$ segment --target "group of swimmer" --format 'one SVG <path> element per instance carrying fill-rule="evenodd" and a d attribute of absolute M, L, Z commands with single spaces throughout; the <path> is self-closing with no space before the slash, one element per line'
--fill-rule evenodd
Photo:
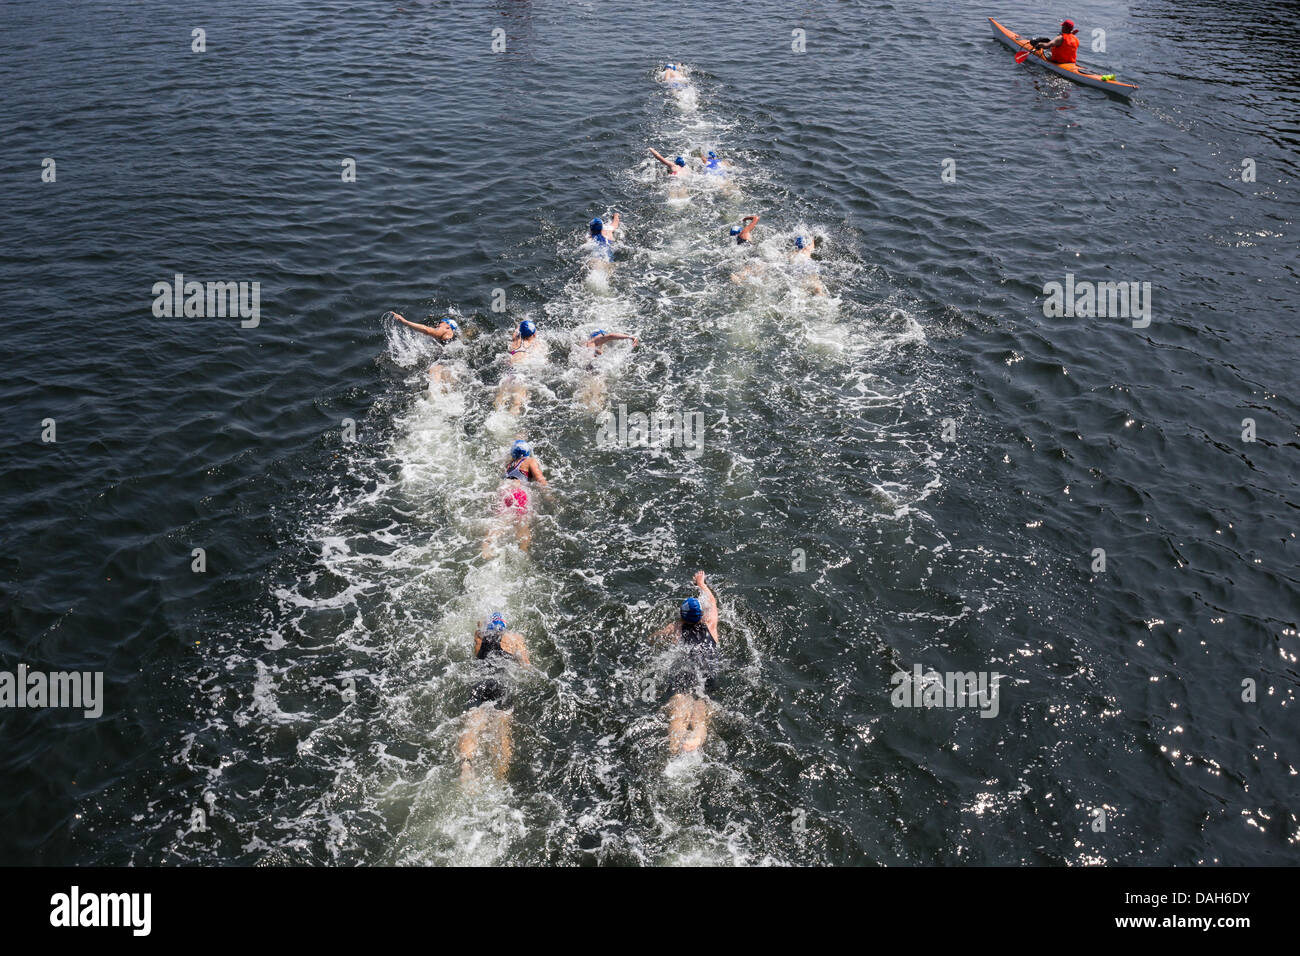
<path fill-rule="evenodd" d="M 649 635 L 649 641 L 680 646 L 667 680 L 668 748 L 673 755 L 695 751 L 706 741 L 711 704 L 721 666 L 718 644 L 718 606 L 702 570 L 692 580 L 699 594 L 682 601 L 675 619 Z M 524 635 L 508 628 L 504 616 L 498 611 L 474 627 L 473 656 L 482 673 L 471 694 L 458 746 L 461 782 L 474 781 L 484 757 L 498 779 L 506 775 L 512 758 L 512 711 L 511 676 L 514 669 L 532 667 Z M 483 557 L 495 557 L 498 534 L 512 525 L 520 552 L 531 548 L 532 488 L 548 488 L 544 469 L 524 435 L 517 436 L 501 466 L 495 523 L 483 541 Z M 495 392 L 494 409 L 518 416 L 529 401 L 524 365 L 546 351 L 535 321 L 526 318 L 514 328 L 504 358 L 505 371 Z M 599 216 L 588 223 L 589 266 L 594 269 L 612 269 L 622 216 L 616 211 L 607 222 Z M 711 150 L 698 150 L 700 167 L 696 170 L 680 155 L 670 160 L 651 147 L 650 152 L 676 179 L 696 174 L 726 178 L 734 168 Z M 396 313 L 386 313 L 403 325 L 447 346 L 461 339 L 462 329 L 453 317 L 444 317 L 430 324 L 413 322 Z M 792 262 L 807 263 L 805 286 L 818 295 L 824 294 L 812 257 L 814 239 L 800 234 L 793 239 Z M 582 342 L 593 358 L 586 367 L 594 373 L 594 357 L 612 342 L 629 341 L 634 348 L 640 343 L 634 335 L 597 329 Z M 600 376 L 593 373 L 577 397 L 594 411 L 606 405 Z M 449 365 L 437 360 L 430 370 L 431 388 L 445 391 L 455 386 L 456 374 Z M 752 242 L 761 217 L 751 213 L 729 232 L 739 246 Z M 680 67 L 667 63 L 657 79 L 671 88 L 683 89 L 688 82 Z M 731 275 L 737 283 L 758 274 L 764 266 L 755 260 Z"/>
<path fill-rule="evenodd" d="M 461 782 L 476 780 L 476 763 L 486 753 L 492 772 L 500 778 L 507 773 L 512 754 L 510 668 L 531 666 L 523 634 L 508 629 L 499 611 L 475 628 L 473 654 L 483 672 L 471 695 L 459 743 Z M 688 648 L 684 660 L 670 678 L 672 693 L 668 701 L 670 751 L 681 754 L 698 748 L 706 737 L 708 703 L 696 693 L 706 694 L 714 688 L 717 670 L 717 604 L 701 573 L 696 575 L 701 598 L 689 597 L 680 610 L 681 620 L 657 631 L 651 638 L 680 641 Z M 528 440 L 516 437 L 502 466 L 497 515 L 513 525 L 519 550 L 527 552 L 531 544 L 531 487 L 546 488 L 548 484 L 543 467 Z M 527 386 L 514 369 L 539 347 L 540 337 L 534 321 L 525 318 L 513 331 L 506 355 L 507 372 L 497 390 L 495 406 L 518 414 L 526 398 Z M 447 346 L 461 337 L 460 325 L 449 316 L 428 324 L 414 322 L 397 313 L 386 313 L 398 322 Z M 634 335 L 597 328 L 582 344 L 597 356 L 612 342 L 629 341 L 634 348 L 639 342 Z M 446 364 L 437 361 L 430 370 L 431 386 L 445 390 L 456 381 Z M 494 557 L 496 539 L 503 527 L 495 523 L 484 541 L 484 557 Z M 618 227 L 615 215 L 609 232 Z"/>
<path fill-rule="evenodd" d="M 473 655 L 482 673 L 471 694 L 458 746 L 462 784 L 477 780 L 476 766 L 485 756 L 494 774 L 502 779 L 508 771 L 512 753 L 511 669 L 531 666 L 524 635 L 508 629 L 503 615 L 497 611 L 485 622 L 480 621 L 473 632 Z M 670 751 L 675 754 L 696 750 L 706 738 L 708 714 L 707 694 L 714 688 L 718 670 L 716 601 L 701 572 L 695 577 L 701 596 L 687 599 L 680 608 L 680 619 L 650 635 L 653 640 L 667 639 L 684 644 L 687 652 L 670 679 L 671 695 L 667 703 Z M 514 527 L 518 548 L 525 553 L 530 549 L 532 505 L 529 487 L 548 488 L 544 469 L 528 440 L 516 437 L 502 466 L 496 515 Z M 514 369 L 539 347 L 540 337 L 534 321 L 525 318 L 513 331 L 506 355 L 507 371 L 497 389 L 495 407 L 518 413 L 526 399 L 527 386 Z M 447 346 L 462 335 L 457 321 L 447 316 L 430 325 L 414 322 L 397 313 L 389 313 L 396 321 Z M 629 341 L 634 348 L 639 342 L 634 335 L 597 329 L 588 335 L 583 345 L 597 356 L 612 342 Z M 430 370 L 431 386 L 446 390 L 456 379 L 444 363 L 436 362 Z M 497 536 L 503 528 L 499 522 L 493 525 L 483 543 L 484 558 L 494 557 Z M 618 216 L 609 229 L 617 228 Z"/>
<path fill-rule="evenodd" d="M 715 692 L 722 667 L 718 641 L 718 604 L 701 570 L 693 577 L 700 596 L 687 598 L 680 606 L 677 618 L 650 634 L 648 641 L 680 645 L 681 651 L 667 679 L 668 696 L 665 707 L 669 721 L 668 744 L 671 755 L 695 752 L 706 740 L 711 705 L 708 697 Z M 473 655 L 482 673 L 472 692 L 458 744 L 461 783 L 470 783 L 477 779 L 476 764 L 486 756 L 493 772 L 499 780 L 507 774 L 513 752 L 511 674 L 513 668 L 532 667 L 523 634 L 509 630 L 502 614 L 496 611 L 486 623 L 479 622 L 473 633 Z"/>
<path fill-rule="evenodd" d="M 721 159 L 715 151 L 700 149 L 698 155 L 701 165 L 697 168 L 683 155 L 676 155 L 672 160 L 651 146 L 649 151 L 654 160 L 666 168 L 669 176 L 669 198 L 682 200 L 687 196 L 683 180 L 693 176 L 713 177 L 726 183 L 734 169 L 733 165 Z M 816 245 L 815 237 L 798 234 L 791 241 L 793 247 L 787 255 L 803 288 L 814 295 L 824 296 L 826 292 L 819 275 L 819 265 L 811 258 Z M 758 213 L 743 216 L 739 225 L 731 228 L 730 233 L 738 246 L 753 242 L 755 229 L 761 217 Z M 682 89 L 689 83 L 680 65 L 667 62 L 658 75 L 658 80 L 670 88 Z M 762 275 L 767 267 L 763 260 L 753 259 L 731 273 L 732 281 L 739 284 Z"/>

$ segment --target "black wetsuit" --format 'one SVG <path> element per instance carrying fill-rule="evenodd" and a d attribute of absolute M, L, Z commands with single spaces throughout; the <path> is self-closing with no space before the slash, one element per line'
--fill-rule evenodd
<path fill-rule="evenodd" d="M 500 709 L 509 709 L 511 702 L 509 689 L 502 670 L 505 661 L 516 659 L 515 655 L 505 651 L 500 644 L 500 632 L 487 631 L 481 633 L 479 650 L 476 656 L 483 664 L 488 672 L 475 687 L 472 693 L 469 708 L 474 708 L 489 702 Z"/>
<path fill-rule="evenodd" d="M 681 625 L 680 657 L 669 676 L 668 683 L 670 694 L 682 693 L 700 695 L 701 691 L 705 694 L 714 694 L 718 685 L 716 679 L 722 668 L 717 644 L 704 621 L 692 623 L 683 621 Z"/>

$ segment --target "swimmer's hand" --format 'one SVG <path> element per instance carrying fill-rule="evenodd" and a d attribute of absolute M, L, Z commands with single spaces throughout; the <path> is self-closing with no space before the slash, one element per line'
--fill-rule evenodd
<path fill-rule="evenodd" d="M 693 579 L 693 583 L 697 586 L 702 587 L 706 586 L 706 577 L 704 571 L 697 571 Z"/>

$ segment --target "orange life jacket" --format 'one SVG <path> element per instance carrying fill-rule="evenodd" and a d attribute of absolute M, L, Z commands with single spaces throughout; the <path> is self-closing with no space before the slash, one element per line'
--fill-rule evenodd
<path fill-rule="evenodd" d="M 1062 43 L 1051 49 L 1052 61 L 1059 64 L 1075 64 L 1079 42 L 1078 36 L 1071 34 L 1062 34 Z"/>

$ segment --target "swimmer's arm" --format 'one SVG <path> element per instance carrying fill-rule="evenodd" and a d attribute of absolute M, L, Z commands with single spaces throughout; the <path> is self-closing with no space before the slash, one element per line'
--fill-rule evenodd
<path fill-rule="evenodd" d="M 631 335 L 620 333 L 607 333 L 594 340 L 594 344 L 602 346 L 608 342 L 619 340 L 632 340 L 634 348 L 638 343 L 637 337 Z"/>
<path fill-rule="evenodd" d="M 481 625 L 477 626 L 476 627 L 474 635 L 474 655 L 476 658 L 480 651 L 482 642 Z"/>
<path fill-rule="evenodd" d="M 620 228 L 621 218 L 620 213 L 615 212 L 613 216 L 609 227 L 611 234 Z"/>
<path fill-rule="evenodd" d="M 693 582 L 700 588 L 701 596 L 705 599 L 703 620 L 716 641 L 718 637 L 718 614 L 716 597 L 706 583 L 704 573 L 698 572 Z"/>
<path fill-rule="evenodd" d="M 409 321 L 399 314 L 394 312 L 393 315 L 396 319 L 407 326 L 423 333 L 437 338 L 441 338 L 438 332 L 432 327 Z"/>
<path fill-rule="evenodd" d="M 673 167 L 673 163 L 667 159 L 652 147 L 649 150 L 656 160 L 670 169 Z M 611 228 L 617 228 L 615 225 Z M 617 217 L 615 217 L 615 221 L 617 221 Z"/>
<path fill-rule="evenodd" d="M 529 657 L 527 648 L 521 635 L 516 633 L 511 632 L 507 636 L 510 640 L 510 646 L 506 646 L 503 640 L 503 649 L 510 653 L 515 655 L 524 666 L 531 666 L 531 662 Z"/>
<path fill-rule="evenodd" d="M 676 642 L 680 640 L 680 621 L 673 621 L 649 635 L 649 640 L 654 641 L 666 638 L 671 638 L 672 642 Z"/>
<path fill-rule="evenodd" d="M 529 470 L 529 474 L 534 482 L 543 487 L 547 487 L 548 483 L 543 473 L 540 465 L 534 460 L 530 461 L 531 466 Z"/>

